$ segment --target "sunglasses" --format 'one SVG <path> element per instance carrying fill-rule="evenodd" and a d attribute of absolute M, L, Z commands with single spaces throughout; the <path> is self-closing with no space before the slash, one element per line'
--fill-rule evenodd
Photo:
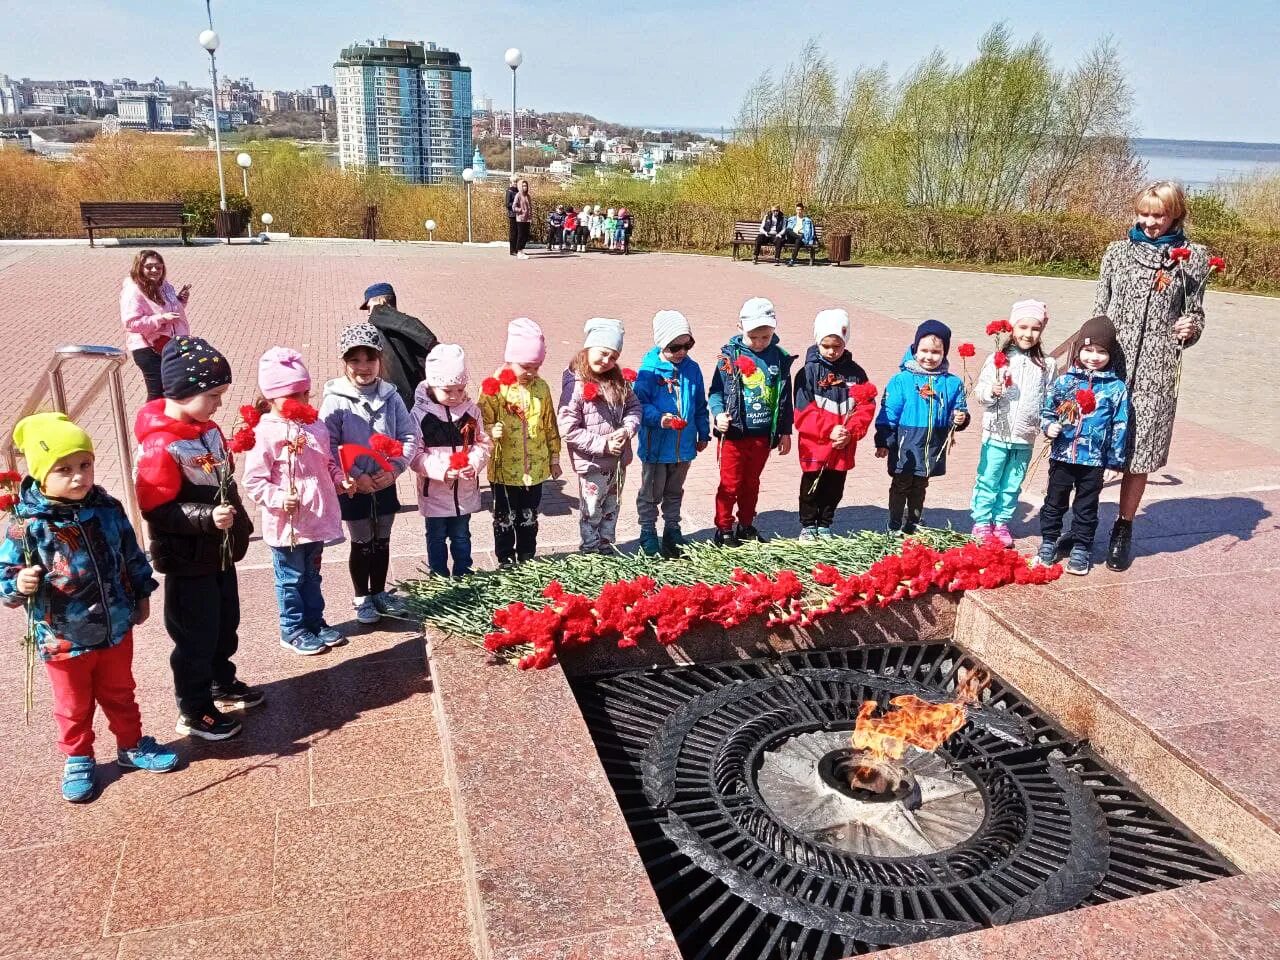
<path fill-rule="evenodd" d="M 692 338 L 686 341 L 676 342 L 670 343 L 667 349 L 671 353 L 682 352 L 688 352 L 694 347 L 695 342 Z"/>

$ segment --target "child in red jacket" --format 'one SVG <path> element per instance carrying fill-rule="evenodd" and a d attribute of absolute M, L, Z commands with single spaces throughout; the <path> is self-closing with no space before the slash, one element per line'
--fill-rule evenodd
<path fill-rule="evenodd" d="M 827 309 L 817 314 L 814 325 L 815 344 L 808 349 L 804 366 L 797 372 L 794 383 L 794 422 L 798 438 L 800 463 L 802 471 L 799 501 L 802 540 L 831 535 L 835 511 L 842 498 L 848 471 L 853 468 L 856 443 L 865 436 L 874 417 L 876 389 L 846 348 L 849 328 L 848 314 L 842 309 Z"/>

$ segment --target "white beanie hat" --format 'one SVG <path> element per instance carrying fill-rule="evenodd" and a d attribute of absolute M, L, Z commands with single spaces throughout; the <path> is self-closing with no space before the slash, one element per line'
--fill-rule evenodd
<path fill-rule="evenodd" d="M 599 347 L 621 352 L 624 340 L 623 323 L 618 319 L 595 317 L 587 321 L 584 327 L 585 335 L 584 348 Z"/>
<path fill-rule="evenodd" d="M 753 297 L 744 302 L 740 312 L 740 318 L 741 328 L 744 334 L 753 329 L 764 326 L 777 327 L 776 311 L 772 302 L 764 297 Z"/>
<path fill-rule="evenodd" d="M 849 338 L 849 318 L 845 309 L 833 308 L 820 311 L 815 317 L 814 326 L 814 343 L 820 343 L 825 337 L 836 336 L 843 342 L 847 343 Z"/>
<path fill-rule="evenodd" d="M 690 324 L 683 314 L 675 310 L 663 310 L 656 313 L 653 319 L 654 339 L 657 346 L 664 349 L 670 345 L 673 341 L 684 335 L 691 335 Z"/>
<path fill-rule="evenodd" d="M 1035 300 L 1029 299 L 1016 302 L 1011 307 L 1009 319 L 1011 324 L 1020 319 L 1028 319 L 1048 324 L 1048 310 L 1045 303 Z"/>

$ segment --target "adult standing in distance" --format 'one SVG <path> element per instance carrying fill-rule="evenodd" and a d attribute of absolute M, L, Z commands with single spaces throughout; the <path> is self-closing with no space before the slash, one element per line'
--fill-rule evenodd
<path fill-rule="evenodd" d="M 780 258 L 781 242 L 780 238 L 786 225 L 786 219 L 782 213 L 779 205 L 775 204 L 764 216 L 761 223 L 759 232 L 755 241 L 753 263 L 757 263 L 763 246 L 768 245 L 776 245 L 775 254 L 775 262 Z"/>
<path fill-rule="evenodd" d="M 398 311 L 395 291 L 390 283 L 383 282 L 371 285 L 364 291 L 364 301 L 359 309 L 369 310 L 369 320 L 382 336 L 387 348 L 382 353 L 382 376 L 395 386 L 402 399 L 407 398 L 406 409 L 411 409 L 415 389 L 425 376 L 425 358 L 438 343 L 437 336 L 417 318 Z"/>
<path fill-rule="evenodd" d="M 1128 386 L 1131 402 L 1129 457 L 1121 485 L 1118 520 L 1112 530 L 1106 564 L 1112 570 L 1126 570 L 1131 563 L 1133 522 L 1143 496 L 1149 473 L 1167 464 L 1176 410 L 1180 352 L 1199 341 L 1205 325 L 1203 302 L 1209 255 L 1203 244 L 1187 244 L 1183 228 L 1188 206 L 1182 185 L 1166 180 L 1149 184 L 1134 198 L 1135 223 L 1126 239 L 1109 243 L 1103 257 L 1095 296 L 1094 315 L 1107 315 L 1116 327 L 1120 355 L 1117 370 Z M 1190 249 L 1187 259 L 1179 266 L 1171 251 Z"/>
<path fill-rule="evenodd" d="M 190 283 L 176 291 L 167 279 L 167 268 L 161 255 L 156 250 L 144 249 L 135 256 L 129 276 L 124 279 L 120 299 L 121 320 L 126 332 L 126 346 L 144 378 L 148 402 L 164 395 L 161 376 L 161 353 L 168 340 L 190 333 L 185 310 L 190 292 Z"/>
<path fill-rule="evenodd" d="M 505 196 L 505 209 L 509 224 L 509 255 L 514 256 L 519 252 L 517 244 L 518 234 L 516 216 L 512 206 L 518 191 L 518 178 L 512 174 Z"/>
<path fill-rule="evenodd" d="M 527 179 L 520 179 L 518 186 L 518 191 L 512 202 L 512 209 L 515 215 L 516 233 L 516 256 L 520 259 L 528 259 L 528 255 L 524 253 L 524 249 L 529 239 L 533 209 L 531 196 L 529 192 L 529 183 Z"/>

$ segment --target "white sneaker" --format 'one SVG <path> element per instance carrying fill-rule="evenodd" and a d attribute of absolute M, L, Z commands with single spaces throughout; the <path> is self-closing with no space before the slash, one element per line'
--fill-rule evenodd
<path fill-rule="evenodd" d="M 525 260 L 529 259 L 529 256 L 523 252 L 520 252 L 516 255 L 518 259 Z"/>
<path fill-rule="evenodd" d="M 373 597 L 358 597 L 353 599 L 353 603 L 356 613 L 356 618 L 359 623 L 367 625 L 377 623 L 381 618 L 381 614 L 375 605 Z"/>

